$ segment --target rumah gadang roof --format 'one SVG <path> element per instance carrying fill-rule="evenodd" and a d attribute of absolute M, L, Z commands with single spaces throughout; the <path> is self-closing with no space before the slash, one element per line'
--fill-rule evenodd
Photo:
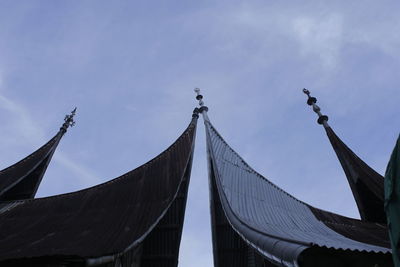
<path fill-rule="evenodd" d="M 316 104 L 317 100 L 316 98 L 310 96 L 310 92 L 306 89 L 302 90 L 309 96 L 307 102 L 319 116 L 318 123 L 324 126 L 325 129 L 330 142 L 338 158 L 345 173 L 359 211 L 361 219 L 364 221 L 379 223 L 386 223 L 386 215 L 384 209 L 384 178 L 369 166 L 354 153 L 335 133 L 328 123 L 328 116 L 321 114 L 320 109 Z"/>
<path fill-rule="evenodd" d="M 56 148 L 62 136 L 62 132 L 59 132 L 47 143 L 36 151 L 17 163 L 1 171 L 0 172 L 0 201 L 6 201 L 33 198 L 35 195 L 49 163 Z"/>
<path fill-rule="evenodd" d="M 0 202 L 5 201 L 9 201 L 23 199 L 29 199 L 34 197 L 36 193 L 44 175 L 54 153 L 62 137 L 66 132 L 68 127 L 73 124 L 73 117 L 75 114 L 76 108 L 71 114 L 66 116 L 65 122 L 56 135 L 44 145 L 34 152 L 25 158 L 11 166 L 1 171 L 0 172 Z"/>
<path fill-rule="evenodd" d="M 66 266 L 76 264 L 100 265 L 108 262 L 129 264 L 135 266 L 140 262 L 140 266 L 177 266 L 178 251 L 180 240 L 194 145 L 195 132 L 198 114 L 194 113 L 192 121 L 183 133 L 169 148 L 147 163 L 111 181 L 80 191 L 50 197 L 9 202 L 0 212 L 0 266 L 22 266 L 28 262 L 30 267 L 34 262 L 39 266 Z"/>
<path fill-rule="evenodd" d="M 345 172 L 346 176 L 354 197 L 362 220 L 370 222 L 382 223 L 386 223 L 386 215 L 384 209 L 384 178 L 369 166 L 362 160 L 345 144 L 341 140 L 330 127 L 326 127 L 325 129 L 329 139 Z"/>
<path fill-rule="evenodd" d="M 207 138 L 207 148 L 209 163 L 209 171 L 211 190 L 211 207 L 213 230 L 214 265 L 218 267 L 229 266 L 345 266 L 392 266 L 386 225 L 364 222 L 318 209 L 298 200 L 275 185 L 255 171 L 227 144 L 205 116 L 205 123 Z M 223 260 L 233 247 L 237 250 L 232 253 L 237 256 L 242 252 L 245 264 L 232 262 L 227 266 Z M 267 260 L 260 264 L 265 265 L 249 265 L 252 250 Z M 243 241 L 247 246 L 237 243 Z M 257 259 L 253 257 L 252 263 Z M 221 221 L 218 217 L 224 217 Z"/>

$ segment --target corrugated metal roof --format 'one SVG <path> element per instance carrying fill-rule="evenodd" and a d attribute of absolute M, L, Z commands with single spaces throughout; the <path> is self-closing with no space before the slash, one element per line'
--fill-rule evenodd
<path fill-rule="evenodd" d="M 228 221 L 240 236 L 263 255 L 280 266 L 297 266 L 297 259 L 301 252 L 310 247 L 314 246 L 330 248 L 341 250 L 360 251 L 380 253 L 386 253 L 391 252 L 389 248 L 357 241 L 351 237 L 353 225 L 349 225 L 347 237 L 332 229 L 316 217 L 310 206 L 298 200 L 275 185 L 252 169 L 222 138 L 208 120 L 206 120 L 207 143 L 210 162 L 212 166 L 211 179 L 215 179 L 221 203 Z M 382 225 L 358 222 L 368 226 L 369 231 L 377 230 L 377 236 L 382 233 Z M 342 216 L 323 211 L 327 218 L 332 217 L 341 222 L 346 223 Z M 354 231 L 354 236 L 358 235 L 358 231 Z M 387 236 L 379 237 L 388 240 Z"/>

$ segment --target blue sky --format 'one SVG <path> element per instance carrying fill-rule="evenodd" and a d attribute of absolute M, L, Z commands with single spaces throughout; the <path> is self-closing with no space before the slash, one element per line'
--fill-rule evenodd
<path fill-rule="evenodd" d="M 77 123 L 62 140 L 37 195 L 44 196 L 77 190 L 114 178 L 146 162 L 170 145 L 186 127 L 196 104 L 193 89 L 200 86 L 212 122 L 230 145 L 257 171 L 296 197 L 317 207 L 358 218 L 357 210 L 342 170 L 321 126 L 317 125 L 315 115 L 305 103 L 306 98 L 300 89 L 307 87 L 317 99 L 323 113 L 329 115 L 331 125 L 339 136 L 365 161 L 382 174 L 385 168 L 399 131 L 400 84 L 398 71 L 400 66 L 400 22 L 398 1 L 210 1 L 185 2 L 181 1 L 12 1 L 2 0 L 0 5 L 0 120 L 3 126 L 0 135 L 0 168 L 7 167 L 28 154 L 52 137 L 62 123 L 63 118 L 73 107 L 78 106 Z M 204 127 L 200 119 L 179 266 L 212 266 L 212 256 Z"/>

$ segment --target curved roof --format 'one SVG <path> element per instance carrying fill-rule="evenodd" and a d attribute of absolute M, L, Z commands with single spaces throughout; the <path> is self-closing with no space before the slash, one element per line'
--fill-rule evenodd
<path fill-rule="evenodd" d="M 328 125 L 325 129 L 328 137 L 343 168 L 354 197 L 362 220 L 371 222 L 386 223 L 386 215 L 384 209 L 384 181 L 383 177 L 370 167 L 353 152 L 335 133 Z"/>
<path fill-rule="evenodd" d="M 213 197 L 219 197 L 223 211 L 230 225 L 243 240 L 270 261 L 281 266 L 297 266 L 300 254 L 308 248 L 317 247 L 345 251 L 380 253 L 390 253 L 386 226 L 382 225 L 364 222 L 314 208 L 298 200 L 281 189 L 252 169 L 223 139 L 208 120 L 205 120 L 207 139 L 207 149 L 209 157 L 210 179 L 215 182 L 218 195 Z"/>
<path fill-rule="evenodd" d="M 324 127 L 330 142 L 340 162 L 345 173 L 359 211 L 361 219 L 364 221 L 378 223 L 386 223 L 386 215 L 384 209 L 384 178 L 363 161 L 348 147 L 342 141 L 335 133 L 328 123 L 328 116 L 322 114 L 320 108 L 317 104 L 317 98 L 311 96 L 310 91 L 304 88 L 303 91 L 308 97 L 307 104 L 312 106 L 313 110 L 318 116 L 317 122 Z"/>
<path fill-rule="evenodd" d="M 6 201 L 33 198 L 35 195 L 49 163 L 65 131 L 61 129 L 51 140 L 34 152 L 25 158 L 11 166 L 1 171 L 0 172 L 0 201 Z"/>
<path fill-rule="evenodd" d="M 149 162 L 111 181 L 80 191 L 49 197 L 11 202 L 0 211 L 0 260 L 3 260 L 51 256 L 77 258 L 94 258 L 112 255 L 119 255 L 138 246 L 163 217 L 177 197 L 182 182 L 190 172 L 190 164 L 192 156 L 197 118 L 195 114 L 190 124 L 180 137 L 165 151 Z"/>

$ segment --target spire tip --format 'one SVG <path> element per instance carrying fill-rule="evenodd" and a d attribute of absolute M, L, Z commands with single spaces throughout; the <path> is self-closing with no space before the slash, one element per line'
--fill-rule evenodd
<path fill-rule="evenodd" d="M 196 98 L 199 102 L 199 107 L 200 105 L 199 112 L 202 113 L 204 115 L 203 111 L 207 112 L 208 111 L 208 107 L 204 105 L 203 96 L 201 94 L 200 88 L 195 88 L 194 91 L 195 91 L 197 95 L 196 94 Z"/>
<path fill-rule="evenodd" d="M 204 106 L 203 97 L 201 94 L 201 92 L 199 88 L 195 88 L 194 91 L 195 91 L 197 95 L 196 98 L 199 102 L 199 106 L 202 107 Z"/>
<path fill-rule="evenodd" d="M 316 104 L 317 102 L 317 98 L 311 96 L 310 91 L 305 88 L 303 88 L 303 93 L 307 95 L 308 96 L 307 103 L 308 105 L 312 106 L 314 112 L 318 115 L 318 119 L 317 122 L 325 127 L 328 127 L 327 120 L 328 122 L 328 116 L 322 114 L 321 111 L 320 107 Z"/>
<path fill-rule="evenodd" d="M 69 127 L 73 127 L 75 125 L 74 116 L 76 115 L 77 107 L 75 107 L 70 113 L 70 114 L 65 116 L 63 125 L 62 126 L 60 129 L 61 130 L 65 133 Z"/>
<path fill-rule="evenodd" d="M 310 91 L 305 88 L 303 88 L 303 93 L 309 96 L 310 95 Z"/>

